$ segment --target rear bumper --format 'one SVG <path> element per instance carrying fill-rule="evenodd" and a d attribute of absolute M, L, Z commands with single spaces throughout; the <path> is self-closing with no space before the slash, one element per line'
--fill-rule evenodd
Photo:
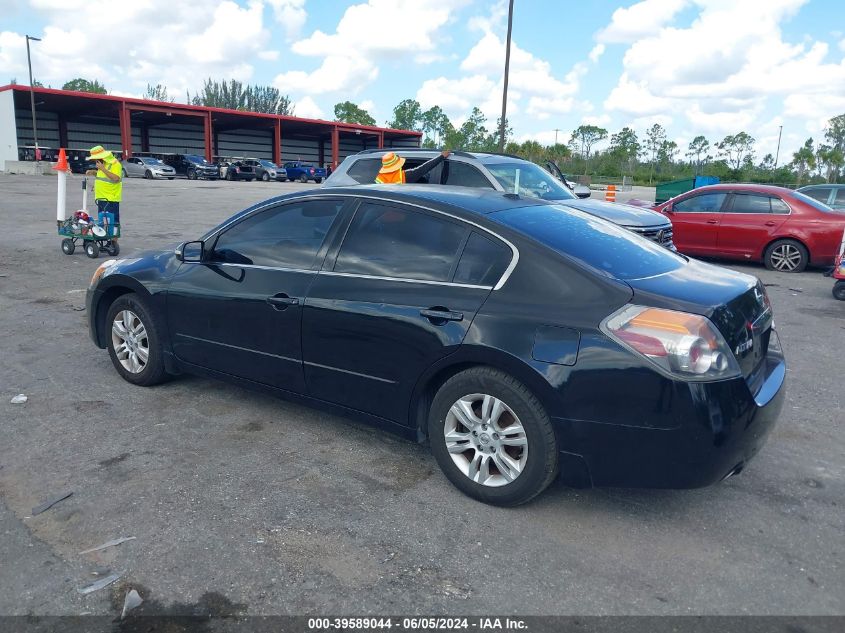
<path fill-rule="evenodd" d="M 561 450 L 566 452 L 561 471 L 563 480 L 568 480 L 567 465 L 571 465 L 573 482 L 578 485 L 613 487 L 671 488 L 678 489 L 708 486 L 740 471 L 764 444 L 781 411 L 785 397 L 785 364 L 780 354 L 772 354 L 767 360 L 767 376 L 753 394 L 744 378 L 739 378 L 713 383 L 678 383 L 671 411 L 680 424 L 673 429 L 657 429 L 552 417 Z"/>

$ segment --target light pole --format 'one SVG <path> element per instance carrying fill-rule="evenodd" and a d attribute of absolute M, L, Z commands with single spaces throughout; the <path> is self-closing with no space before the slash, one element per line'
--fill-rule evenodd
<path fill-rule="evenodd" d="M 779 156 L 779 150 L 781 142 L 781 138 L 783 126 L 781 126 L 783 125 L 779 126 L 779 134 L 774 165 L 773 171 L 776 170 Z"/>
<path fill-rule="evenodd" d="M 558 133 L 560 130 L 559 128 L 555 128 L 554 130 L 555 134 L 555 146 L 557 146 L 558 142 Z"/>
<path fill-rule="evenodd" d="M 506 43 L 506 54 L 504 76 L 504 81 L 502 107 L 500 126 L 499 153 L 504 152 L 506 125 L 507 93 L 508 87 L 510 54 L 513 10 L 513 0 L 510 0 L 509 5 L 507 34 Z"/>
<path fill-rule="evenodd" d="M 40 157 L 40 153 L 38 148 L 36 116 L 35 107 L 34 91 L 29 41 L 42 41 L 38 38 L 26 35 L 27 56 L 29 72 L 29 77 L 31 101 L 31 110 L 33 129 L 33 134 L 35 151 L 36 171 L 38 170 L 38 165 Z"/>

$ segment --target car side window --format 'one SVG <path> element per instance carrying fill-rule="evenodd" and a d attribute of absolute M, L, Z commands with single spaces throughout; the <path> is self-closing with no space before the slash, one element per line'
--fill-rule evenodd
<path fill-rule="evenodd" d="M 812 188 L 801 192 L 808 196 L 809 196 L 825 204 L 829 203 L 828 202 L 831 191 L 831 188 Z"/>
<path fill-rule="evenodd" d="M 727 195 L 726 193 L 719 192 L 717 193 L 706 193 L 693 196 L 677 202 L 673 204 L 672 209 L 675 212 L 682 213 L 686 212 L 691 213 L 696 212 L 700 213 L 704 212 L 715 213 L 720 212 L 723 204 Z"/>
<path fill-rule="evenodd" d="M 771 214 L 771 197 L 754 194 L 742 194 L 738 193 L 733 195 L 733 201 L 729 210 L 732 213 L 755 214 Z"/>
<path fill-rule="evenodd" d="M 340 248 L 334 268 L 334 272 L 351 273 L 394 278 L 439 281 L 450 281 L 460 249 L 469 230 L 460 224 L 395 205 L 365 202 L 359 207 Z"/>
<path fill-rule="evenodd" d="M 443 184 L 455 186 L 472 187 L 494 188 L 492 183 L 474 166 L 458 161 L 448 161 L 448 165 L 443 170 L 447 172 L 445 181 Z"/>
<path fill-rule="evenodd" d="M 343 200 L 314 200 L 280 205 L 253 215 L 237 223 L 219 236 L 210 259 L 215 262 L 301 269 L 311 269 L 316 256 L 343 204 Z"/>
<path fill-rule="evenodd" d="M 772 214 L 781 214 L 788 215 L 790 212 L 790 207 L 782 200 L 778 198 L 770 198 L 771 210 Z"/>
<path fill-rule="evenodd" d="M 834 205 L 840 205 L 845 206 L 845 187 L 837 189 L 836 197 L 834 201 Z"/>
<path fill-rule="evenodd" d="M 513 256 L 511 249 L 504 244 L 474 231 L 469 238 L 461 256 L 453 281 L 459 283 L 487 286 L 494 286 L 504 273 L 510 263 Z"/>
<path fill-rule="evenodd" d="M 381 158 L 366 158 L 355 161 L 348 169 L 347 174 L 356 181 L 363 184 L 371 184 L 375 182 L 375 179 L 381 167 Z"/>

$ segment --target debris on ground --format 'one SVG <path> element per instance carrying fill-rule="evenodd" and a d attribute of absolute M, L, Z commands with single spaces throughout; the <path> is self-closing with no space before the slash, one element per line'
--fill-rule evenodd
<path fill-rule="evenodd" d="M 128 541 L 136 539 L 138 537 L 133 536 L 129 537 L 120 537 L 109 541 L 93 548 L 79 552 L 80 555 L 89 553 L 94 552 L 105 549 L 109 547 L 116 546 Z"/>
<path fill-rule="evenodd" d="M 803 293 L 803 290 L 800 288 L 789 288 L 790 291 L 797 293 Z"/>
<path fill-rule="evenodd" d="M 71 496 L 74 492 L 69 491 L 49 501 L 43 503 L 33 508 L 31 512 L 31 516 L 35 516 L 41 514 L 55 505 Z"/>
<path fill-rule="evenodd" d="M 381 561 L 382 564 L 384 564 L 390 561 L 395 557 L 395 553 L 394 552 L 390 552 L 388 556 L 388 557 Z"/>
<path fill-rule="evenodd" d="M 120 618 L 122 619 L 126 616 L 127 612 L 141 605 L 143 600 L 139 594 L 135 589 L 131 589 L 126 595 L 122 612 Z"/>
<path fill-rule="evenodd" d="M 28 398 L 25 394 L 18 394 L 11 398 L 10 403 L 13 404 L 22 404 L 27 402 Z"/>
<path fill-rule="evenodd" d="M 114 573 L 85 587 L 77 589 L 77 592 L 83 595 L 88 594 L 106 587 L 115 582 L 126 572 L 117 572 L 119 573 Z"/>

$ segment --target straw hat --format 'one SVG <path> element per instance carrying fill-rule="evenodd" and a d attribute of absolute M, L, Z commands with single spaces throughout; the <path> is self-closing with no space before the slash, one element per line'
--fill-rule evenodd
<path fill-rule="evenodd" d="M 113 156 L 112 152 L 106 150 L 101 146 L 96 146 L 90 149 L 90 156 L 87 157 L 87 160 L 105 160 L 105 159 Z"/>
<path fill-rule="evenodd" d="M 379 174 L 385 174 L 395 172 L 402 168 L 406 160 L 406 159 L 397 155 L 393 152 L 388 152 L 382 156 L 382 165 Z"/>

